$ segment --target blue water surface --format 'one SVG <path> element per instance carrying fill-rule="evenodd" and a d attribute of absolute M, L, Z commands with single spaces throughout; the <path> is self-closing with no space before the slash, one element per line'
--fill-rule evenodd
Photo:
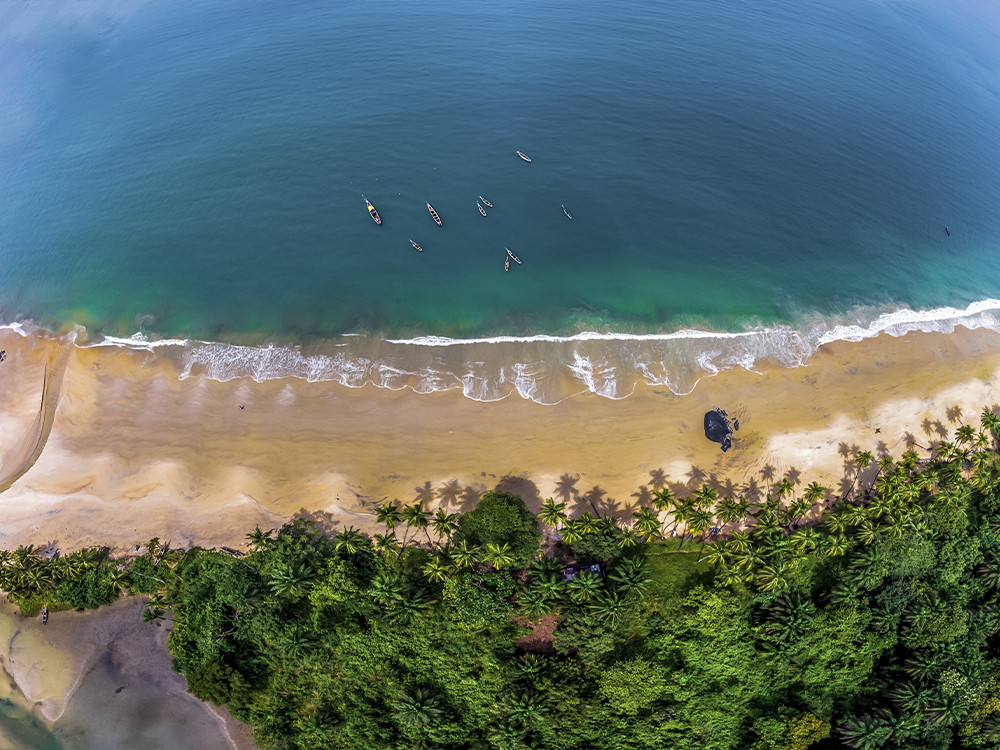
<path fill-rule="evenodd" d="M 357 331 L 380 334 L 468 336 L 567 332 L 582 329 L 667 332 L 690 325 L 722 330 L 847 314 L 860 307 L 961 305 L 997 295 L 1000 182 L 1000 9 L 990 3 L 673 1 L 661 3 L 473 3 L 250 2 L 4 4 L 0 9 L 0 320 L 33 319 L 50 326 L 81 322 L 97 333 L 298 341 Z M 369 219 L 362 194 L 379 208 L 382 227 Z M 504 273 L 505 245 L 524 261 Z M 484 219 L 474 205 L 481 194 L 495 205 Z M 425 210 L 429 200 L 445 221 L 439 229 Z"/>

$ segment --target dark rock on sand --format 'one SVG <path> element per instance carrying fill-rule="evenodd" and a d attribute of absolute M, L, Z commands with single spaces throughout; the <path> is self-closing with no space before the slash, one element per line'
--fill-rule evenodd
<path fill-rule="evenodd" d="M 727 451 L 731 446 L 731 437 L 733 430 L 729 420 L 726 414 L 722 409 L 717 408 L 705 413 L 704 426 L 706 437 L 711 441 L 720 443 L 723 452 Z"/>

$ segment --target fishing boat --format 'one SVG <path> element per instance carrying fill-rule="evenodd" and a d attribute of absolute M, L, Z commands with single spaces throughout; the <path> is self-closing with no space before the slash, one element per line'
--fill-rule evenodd
<path fill-rule="evenodd" d="M 442 221 L 436 211 L 430 203 L 427 203 L 426 205 L 431 216 L 438 226 L 443 226 Z"/>
<path fill-rule="evenodd" d="M 505 272 L 509 272 L 510 264 L 510 258 L 506 256 L 505 261 Z"/>
<path fill-rule="evenodd" d="M 487 214 L 485 210 L 481 204 L 477 201 L 477 207 L 480 213 L 485 217 Z"/>
<path fill-rule="evenodd" d="M 422 252 L 423 250 L 421 246 L 411 239 L 409 240 L 414 248 L 419 251 Z"/>
<path fill-rule="evenodd" d="M 480 194 L 479 199 L 485 206 L 493 208 L 493 204 L 482 196 Z"/>
<path fill-rule="evenodd" d="M 525 161 L 530 163 L 532 159 L 522 152 L 518 150 L 516 153 L 519 157 Z"/>
<path fill-rule="evenodd" d="M 376 209 L 368 199 L 363 196 L 368 210 L 371 216 L 377 225 L 381 225 L 382 221 Z"/>
<path fill-rule="evenodd" d="M 514 260 L 517 264 L 521 265 L 521 261 L 509 248 L 505 248 L 508 255 L 509 255 L 510 259 Z"/>
<path fill-rule="evenodd" d="M 572 220 L 573 216 L 569 213 L 564 204 L 563 203 L 562 208 L 562 209 L 564 213 L 568 219 Z"/>

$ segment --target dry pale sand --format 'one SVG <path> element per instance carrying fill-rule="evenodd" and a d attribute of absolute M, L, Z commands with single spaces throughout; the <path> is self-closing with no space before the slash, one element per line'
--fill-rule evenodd
<path fill-rule="evenodd" d="M 619 402 L 585 393 L 548 407 L 513 396 L 499 402 L 478 403 L 453 392 L 426 395 L 295 380 L 214 382 L 198 375 L 181 381 L 169 357 L 114 347 L 78 348 L 68 343 L 0 331 L 7 358 L 0 366 L 0 489 L 0 546 L 54 545 L 66 550 L 93 544 L 109 544 L 120 550 L 156 535 L 181 547 L 193 544 L 238 546 L 254 524 L 269 529 L 304 513 L 332 527 L 351 525 L 372 530 L 371 506 L 387 498 L 408 502 L 423 497 L 450 507 L 468 508 L 483 490 L 500 485 L 521 492 L 530 504 L 550 495 L 577 498 L 579 511 L 593 507 L 626 513 L 658 481 L 695 485 L 705 480 L 735 491 L 761 485 L 790 471 L 803 483 L 816 480 L 836 491 L 845 473 L 845 457 L 852 448 L 901 453 L 909 440 L 923 446 L 953 432 L 960 419 L 976 421 L 982 407 L 999 402 L 1000 333 L 959 329 L 953 334 L 919 333 L 826 345 L 806 367 L 752 373 L 736 369 L 703 380 L 691 394 L 680 398 L 664 389 L 644 387 Z M 734 450 L 724 454 L 703 436 L 703 413 L 717 404 L 741 421 Z M 64 373 L 57 393 L 49 393 L 51 430 L 39 416 L 46 370 Z"/>

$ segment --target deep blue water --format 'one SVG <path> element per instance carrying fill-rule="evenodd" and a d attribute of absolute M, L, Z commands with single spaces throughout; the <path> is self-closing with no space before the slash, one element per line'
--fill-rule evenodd
<path fill-rule="evenodd" d="M 86 324 L 91 333 L 286 343 L 326 340 L 348 331 L 397 337 L 565 334 L 581 330 L 669 333 L 688 326 L 728 332 L 755 326 L 833 326 L 902 308 L 927 309 L 1000 297 L 1000 8 L 989 2 L 703 2 L 443 3 L 415 3 L 7 3 L 0 6 L 0 320 Z M 365 211 L 362 194 L 372 200 L 385 222 L 378 228 Z M 525 262 L 504 273 L 505 245 Z M 480 193 L 495 204 L 484 219 L 474 206 Z M 435 227 L 424 206 L 435 205 L 445 226 Z"/>

